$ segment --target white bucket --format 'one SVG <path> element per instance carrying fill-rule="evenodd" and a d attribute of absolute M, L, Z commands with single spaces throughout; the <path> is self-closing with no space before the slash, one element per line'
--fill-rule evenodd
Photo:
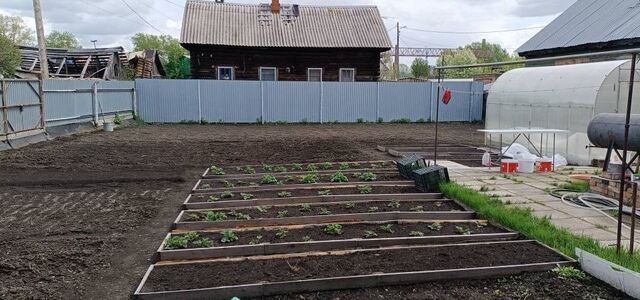
<path fill-rule="evenodd" d="M 103 125 L 103 131 L 108 132 L 113 132 L 114 130 L 114 124 L 109 122 L 105 122 Z"/>
<path fill-rule="evenodd" d="M 533 173 L 535 170 L 535 165 L 536 161 L 534 158 L 533 160 L 529 159 L 521 159 L 519 160 L 518 161 L 518 172 L 521 173 Z"/>

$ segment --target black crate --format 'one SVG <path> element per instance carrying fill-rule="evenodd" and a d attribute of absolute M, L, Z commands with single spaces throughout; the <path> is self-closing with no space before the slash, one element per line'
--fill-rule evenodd
<path fill-rule="evenodd" d="M 447 168 L 440 166 L 430 166 L 413 171 L 413 178 L 418 189 L 424 192 L 439 192 L 439 185 L 443 183 L 448 183 L 450 180 Z"/>
<path fill-rule="evenodd" d="M 400 174 L 404 177 L 408 179 L 413 179 L 413 174 L 412 176 L 413 171 L 426 167 L 425 159 L 417 155 L 412 155 L 403 158 L 396 162 L 397 167 Z"/>

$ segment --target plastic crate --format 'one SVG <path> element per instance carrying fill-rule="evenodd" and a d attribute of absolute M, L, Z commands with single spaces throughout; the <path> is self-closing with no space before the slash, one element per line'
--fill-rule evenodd
<path fill-rule="evenodd" d="M 448 183 L 450 180 L 447 168 L 440 166 L 430 166 L 413 171 L 413 178 L 418 189 L 424 192 L 439 192 L 439 185 L 443 183 Z"/>
<path fill-rule="evenodd" d="M 412 176 L 413 171 L 423 168 L 427 166 L 425 160 L 421 157 L 417 155 L 412 155 L 403 158 L 396 162 L 397 167 L 400 174 L 404 177 L 408 179 L 413 179 L 413 174 Z"/>

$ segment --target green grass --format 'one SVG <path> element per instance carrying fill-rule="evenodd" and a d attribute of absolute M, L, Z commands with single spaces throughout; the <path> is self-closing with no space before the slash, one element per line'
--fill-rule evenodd
<path fill-rule="evenodd" d="M 441 190 L 445 197 L 459 201 L 477 212 L 480 217 L 496 222 L 521 233 L 527 238 L 539 241 L 571 257 L 576 258 L 575 248 L 579 248 L 612 262 L 634 271 L 640 272 L 640 254 L 632 255 L 625 252 L 618 255 L 615 248 L 609 247 L 603 247 L 595 240 L 587 236 L 578 236 L 564 229 L 555 227 L 549 220 L 532 215 L 531 211 L 515 207 L 507 207 L 498 199 L 494 199 L 471 189 L 466 188 L 454 183 L 441 184 Z"/>
<path fill-rule="evenodd" d="M 573 182 L 562 184 L 561 183 L 560 188 L 580 193 L 589 192 L 590 190 L 590 186 L 589 182 L 579 181 L 581 182 Z"/>

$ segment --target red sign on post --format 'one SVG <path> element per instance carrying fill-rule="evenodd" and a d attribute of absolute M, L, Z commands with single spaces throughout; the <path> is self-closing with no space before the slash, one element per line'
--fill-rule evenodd
<path fill-rule="evenodd" d="M 446 105 L 448 105 L 452 97 L 452 93 L 451 90 L 447 89 L 444 93 L 442 98 L 442 102 Z"/>

